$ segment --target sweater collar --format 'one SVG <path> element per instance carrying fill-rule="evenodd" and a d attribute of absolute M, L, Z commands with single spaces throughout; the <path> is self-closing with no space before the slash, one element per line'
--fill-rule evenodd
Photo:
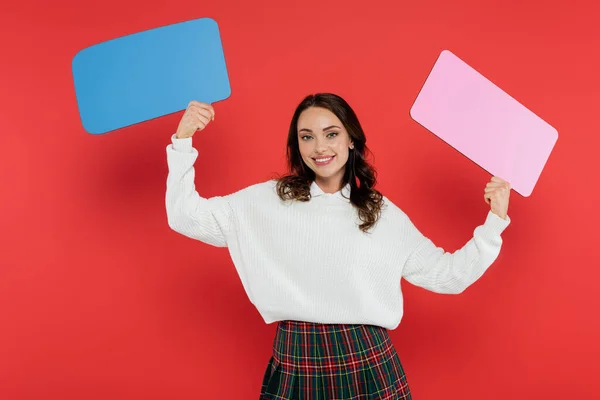
<path fill-rule="evenodd" d="M 350 202 L 349 201 L 351 190 L 351 186 L 349 182 L 340 190 L 330 195 L 346 202 Z M 311 197 L 313 198 L 325 195 L 327 195 L 318 185 L 314 180 L 311 184 L 310 189 Z"/>

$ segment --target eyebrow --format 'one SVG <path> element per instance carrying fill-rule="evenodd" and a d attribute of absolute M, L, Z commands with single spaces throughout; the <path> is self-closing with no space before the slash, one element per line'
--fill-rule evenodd
<path fill-rule="evenodd" d="M 331 130 L 329 129 L 336 128 L 341 129 L 341 128 L 335 125 L 334 125 L 324 128 L 323 131 Z M 299 133 L 304 132 L 304 131 L 309 133 L 313 133 L 312 130 L 306 128 L 302 128 L 304 129 L 299 130 Z"/>

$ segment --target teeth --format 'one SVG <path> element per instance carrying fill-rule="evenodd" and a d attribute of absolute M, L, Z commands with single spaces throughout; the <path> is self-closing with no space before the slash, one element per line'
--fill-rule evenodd
<path fill-rule="evenodd" d="M 328 158 L 316 159 L 317 162 L 324 162 L 328 161 L 332 159 L 332 157 L 330 157 Z"/>

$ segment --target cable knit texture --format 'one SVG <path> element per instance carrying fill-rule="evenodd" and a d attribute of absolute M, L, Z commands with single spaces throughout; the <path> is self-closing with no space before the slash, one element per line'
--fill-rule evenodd
<path fill-rule="evenodd" d="M 199 152 L 192 146 L 192 138 L 178 139 L 173 135 L 166 151 L 169 172 L 166 184 L 166 208 L 168 223 L 173 230 L 187 237 L 215 246 L 227 248 L 248 297 L 267 324 L 286 319 L 322 323 L 370 324 L 395 329 L 401 321 L 403 310 L 403 299 L 400 285 L 401 277 L 415 285 L 437 293 L 458 294 L 475 282 L 497 258 L 502 244 L 501 234 L 510 222 L 510 218 L 504 220 L 490 211 L 483 224 L 475 228 L 473 236 L 462 248 L 451 254 L 438 247 L 415 227 L 406 214 L 385 197 L 381 217 L 373 228 L 366 233 L 357 228 L 360 223 L 356 210 L 344 196 L 349 197 L 349 185 L 334 194 L 324 193 L 315 182 L 311 186 L 311 200 L 307 202 L 283 201 L 277 196 L 274 180 L 258 183 L 231 194 L 206 198 L 196 191 L 194 166 Z"/>

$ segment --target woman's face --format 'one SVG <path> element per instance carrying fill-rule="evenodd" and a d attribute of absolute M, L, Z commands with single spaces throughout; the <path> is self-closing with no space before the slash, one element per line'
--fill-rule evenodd
<path fill-rule="evenodd" d="M 300 153 L 304 161 L 315 174 L 317 182 L 335 190 L 340 188 L 345 166 L 349 155 L 349 148 L 353 146 L 353 142 L 339 119 L 329 110 L 318 107 L 310 107 L 302 112 L 298 120 L 298 140 Z"/>

